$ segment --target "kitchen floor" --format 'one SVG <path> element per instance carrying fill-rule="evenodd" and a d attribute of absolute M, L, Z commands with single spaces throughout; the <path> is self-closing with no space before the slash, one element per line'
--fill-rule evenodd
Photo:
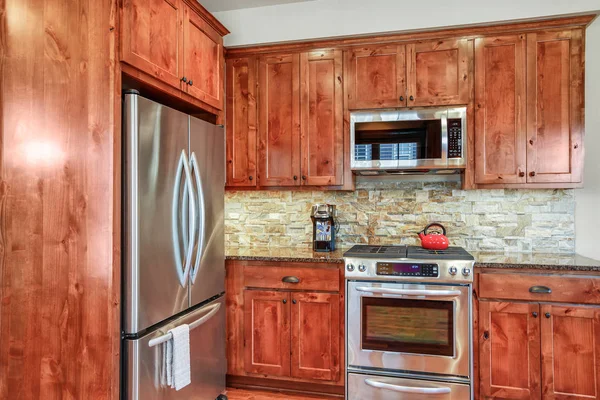
<path fill-rule="evenodd" d="M 309 395 L 296 395 L 287 393 L 253 390 L 235 389 L 231 388 L 227 390 L 226 395 L 228 396 L 228 400 L 325 400 L 340 399 L 340 397 L 311 396 Z"/>

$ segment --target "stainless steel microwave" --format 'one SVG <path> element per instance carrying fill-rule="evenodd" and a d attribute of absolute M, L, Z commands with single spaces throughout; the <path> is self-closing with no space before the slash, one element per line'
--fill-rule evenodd
<path fill-rule="evenodd" d="M 355 174 L 364 175 L 426 173 L 460 173 L 466 166 L 466 148 L 467 138 L 466 107 L 445 107 L 441 108 L 428 108 L 397 110 L 377 110 L 352 112 L 350 116 L 351 150 L 351 169 Z"/>

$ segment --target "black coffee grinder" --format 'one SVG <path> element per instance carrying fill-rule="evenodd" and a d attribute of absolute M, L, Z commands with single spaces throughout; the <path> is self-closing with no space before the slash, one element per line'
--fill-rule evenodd
<path fill-rule="evenodd" d="M 311 218 L 313 225 L 313 250 L 317 252 L 330 252 L 335 250 L 335 233 L 336 229 L 335 212 L 335 205 L 323 204 L 317 204 L 312 206 Z"/>

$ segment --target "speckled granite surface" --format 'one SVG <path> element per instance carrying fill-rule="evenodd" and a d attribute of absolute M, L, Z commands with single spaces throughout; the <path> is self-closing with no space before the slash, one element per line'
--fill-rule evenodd
<path fill-rule="evenodd" d="M 600 261 L 574 254 L 521 253 L 475 252 L 471 252 L 476 260 L 476 267 L 483 268 L 530 269 L 565 271 L 585 271 L 600 272 Z M 343 262 L 343 253 L 349 248 L 342 248 L 330 253 L 314 252 L 309 248 L 263 247 L 238 247 L 226 249 L 226 259 L 230 260 L 251 261 L 277 261 L 300 262 L 316 262 L 339 263 Z"/>

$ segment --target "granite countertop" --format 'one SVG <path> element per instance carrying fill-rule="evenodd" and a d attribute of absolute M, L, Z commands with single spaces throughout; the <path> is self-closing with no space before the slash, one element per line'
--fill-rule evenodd
<path fill-rule="evenodd" d="M 583 271 L 600 272 L 600 261 L 574 254 L 525 253 L 470 252 L 476 259 L 475 266 L 479 268 L 531 269 L 565 271 Z M 239 247 L 237 248 L 227 248 L 226 253 L 226 260 L 253 261 L 316 262 L 321 263 L 343 263 L 343 253 L 349 248 L 342 248 L 332 252 L 314 252 L 309 248 Z"/>

